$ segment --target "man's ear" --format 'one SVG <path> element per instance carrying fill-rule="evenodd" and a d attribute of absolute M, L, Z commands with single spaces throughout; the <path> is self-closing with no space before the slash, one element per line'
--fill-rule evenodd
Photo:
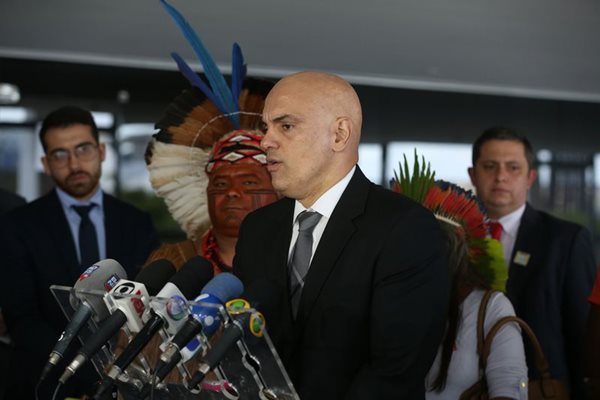
<path fill-rule="evenodd" d="M 537 170 L 535 169 L 530 169 L 528 173 L 527 179 L 528 183 L 528 188 L 529 190 L 537 178 Z"/>
<path fill-rule="evenodd" d="M 469 167 L 468 169 L 468 173 L 472 184 L 475 186 L 475 174 L 474 167 Z"/>
<path fill-rule="evenodd" d="M 47 156 L 46 157 L 45 155 L 41 157 L 41 160 L 44 171 L 46 175 L 50 176 L 50 168 L 49 168 Z"/>
<path fill-rule="evenodd" d="M 352 122 L 348 117 L 338 117 L 335 122 L 335 134 L 334 138 L 333 149 L 335 152 L 339 152 L 346 148 L 353 133 L 353 129 Z"/>
<path fill-rule="evenodd" d="M 101 162 L 105 160 L 106 154 L 106 148 L 104 143 L 99 143 L 98 147 L 99 153 L 100 158 Z"/>

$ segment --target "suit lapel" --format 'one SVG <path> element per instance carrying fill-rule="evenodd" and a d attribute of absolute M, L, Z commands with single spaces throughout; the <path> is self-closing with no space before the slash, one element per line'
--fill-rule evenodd
<path fill-rule="evenodd" d="M 63 268 L 65 274 L 70 277 L 73 282 L 80 276 L 81 272 L 76 250 L 75 247 L 75 241 L 70 230 L 68 222 L 55 189 L 53 190 L 45 196 L 46 199 L 45 204 L 46 210 L 43 216 L 45 218 L 49 236 L 56 246 L 56 248 L 61 255 L 64 261 L 60 267 Z"/>
<path fill-rule="evenodd" d="M 325 283 L 337 264 L 337 260 L 355 231 L 354 219 L 363 213 L 369 189 L 371 184 L 363 174 L 361 170 L 357 167 L 355 172 L 334 210 L 319 243 L 307 274 L 297 317 L 297 322 L 301 322 L 307 318 L 314 306 Z"/>
<path fill-rule="evenodd" d="M 529 276 L 535 268 L 536 263 L 534 259 L 537 242 L 540 236 L 536 229 L 537 225 L 538 214 L 528 203 L 522 217 L 514 247 L 509 264 L 509 278 L 507 282 L 507 293 L 509 298 L 517 308 L 518 300 L 526 286 Z M 514 262 L 515 256 L 520 253 L 527 254 L 531 257 L 525 266 Z"/>
<path fill-rule="evenodd" d="M 292 235 L 294 203 L 294 200 L 285 198 L 282 202 L 283 210 L 279 213 L 276 221 L 272 221 L 273 226 L 278 227 L 274 230 L 273 237 L 273 262 L 270 264 L 274 267 L 270 272 L 275 278 L 280 287 L 285 288 L 284 293 L 285 299 L 289 299 L 290 295 L 288 268 L 288 257 L 290 244 Z M 286 314 L 291 315 L 291 304 L 287 301 L 286 308 Z"/>
<path fill-rule="evenodd" d="M 293 336 L 285 339 L 285 340 L 295 344 L 288 346 L 290 350 L 294 348 L 300 336 L 299 331 L 294 329 L 294 320 L 292 316 L 288 270 L 288 256 L 292 233 L 294 202 L 292 199 L 284 199 L 284 210 L 279 216 L 278 220 L 271 222 L 278 228 L 274 231 L 273 254 L 274 259 L 271 264 L 274 268 L 270 271 L 276 279 L 279 287 L 284 289 L 282 310 L 280 324 L 281 322 L 282 332 L 294 332 Z M 291 352 L 286 352 L 283 356 L 286 360 L 291 356 Z"/>
<path fill-rule="evenodd" d="M 104 193 L 103 194 L 104 221 L 105 231 L 106 255 L 107 258 L 114 258 L 118 260 L 120 259 L 120 252 L 123 243 L 127 243 L 126 238 L 122 237 L 123 231 L 120 227 L 119 215 L 115 215 L 117 210 L 115 208 L 111 197 Z"/>

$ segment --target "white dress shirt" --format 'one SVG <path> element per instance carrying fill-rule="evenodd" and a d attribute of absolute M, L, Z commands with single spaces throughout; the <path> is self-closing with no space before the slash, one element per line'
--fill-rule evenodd
<path fill-rule="evenodd" d="M 96 231 L 96 235 L 98 243 L 99 256 L 101 260 L 106 258 L 106 239 L 104 221 L 103 192 L 99 187 L 88 201 L 82 202 L 74 198 L 56 186 L 56 191 L 60 202 L 68 222 L 69 226 L 74 242 L 78 260 L 81 260 L 79 244 L 79 226 L 82 218 L 71 206 L 86 206 L 92 204 L 97 205 L 89 211 L 89 217 Z"/>
<path fill-rule="evenodd" d="M 313 242 L 311 258 L 311 262 L 326 226 L 335 208 L 353 175 L 356 168 L 355 165 L 346 176 L 320 196 L 311 207 L 307 209 L 296 199 L 293 217 L 293 232 L 288 254 L 288 264 L 293 249 L 298 236 L 299 224 L 296 217 L 302 212 L 306 210 L 311 211 L 315 211 L 323 215 L 313 230 Z"/>
<path fill-rule="evenodd" d="M 511 213 L 504 216 L 497 220 L 502 226 L 502 234 L 500 240 L 503 246 L 504 256 L 507 266 L 509 266 L 511 262 L 511 256 L 513 252 L 516 239 L 520 225 L 522 215 L 523 215 L 526 205 L 524 204 L 520 207 Z"/>

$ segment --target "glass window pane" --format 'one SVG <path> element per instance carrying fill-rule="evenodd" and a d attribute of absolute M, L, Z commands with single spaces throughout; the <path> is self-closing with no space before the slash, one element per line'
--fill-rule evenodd
<path fill-rule="evenodd" d="M 382 165 L 383 161 L 382 159 L 383 153 L 381 144 L 370 143 L 359 144 L 359 160 L 358 165 L 366 176 L 373 182 L 378 184 L 382 184 Z"/>

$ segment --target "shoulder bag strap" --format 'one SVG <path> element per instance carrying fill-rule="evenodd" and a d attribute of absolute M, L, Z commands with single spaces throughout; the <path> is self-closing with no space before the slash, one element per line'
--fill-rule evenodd
<path fill-rule="evenodd" d="M 487 392 L 487 384 L 485 376 L 486 359 L 483 355 L 485 339 L 484 330 L 484 325 L 487 306 L 491 297 L 494 292 L 493 290 L 487 290 L 484 294 L 481 300 L 478 313 L 477 322 L 477 352 L 479 356 L 479 367 L 480 377 L 477 382 L 476 382 L 462 393 L 459 400 L 471 400 Z"/>
<path fill-rule="evenodd" d="M 518 324 L 529 339 L 533 349 L 535 365 L 541 376 L 541 388 L 544 393 L 552 394 L 554 392 L 554 388 L 549 370 L 549 366 L 543 352 L 540 344 L 535 334 L 528 324 L 523 320 L 515 316 L 505 316 L 497 321 L 492 327 L 484 341 L 483 352 L 479 357 L 487 359 L 491 350 L 492 342 L 495 336 L 502 327 L 508 323 L 512 322 Z"/>
<path fill-rule="evenodd" d="M 479 356 L 479 360 L 480 368 L 485 372 L 486 358 L 487 357 L 483 357 L 483 352 L 484 348 L 485 338 L 484 326 L 487 306 L 491 297 L 495 291 L 493 290 L 487 290 L 484 294 L 481 300 L 478 313 L 477 324 L 477 352 Z"/>

